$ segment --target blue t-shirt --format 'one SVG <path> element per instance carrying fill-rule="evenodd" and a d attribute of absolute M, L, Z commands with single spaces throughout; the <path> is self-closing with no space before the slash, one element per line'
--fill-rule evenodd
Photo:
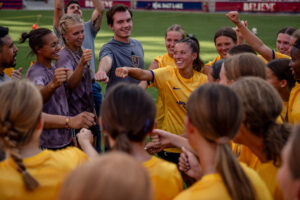
<path fill-rule="evenodd" d="M 130 39 L 129 43 L 120 42 L 114 39 L 112 39 L 102 47 L 99 55 L 100 61 L 103 57 L 108 56 L 112 58 L 112 65 L 111 69 L 108 73 L 109 81 L 106 88 L 107 90 L 113 85 L 114 85 L 119 82 L 139 83 L 139 81 L 133 78 L 129 77 L 124 78 L 116 77 L 115 72 L 116 68 L 125 66 L 128 67 L 135 67 L 139 68 L 144 69 L 144 54 L 142 46 L 140 42 L 134 39 Z"/>

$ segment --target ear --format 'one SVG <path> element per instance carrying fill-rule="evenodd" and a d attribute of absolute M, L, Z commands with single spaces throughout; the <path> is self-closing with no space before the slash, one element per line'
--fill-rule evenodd
<path fill-rule="evenodd" d="M 111 24 L 108 25 L 111 30 L 114 31 L 113 25 L 109 25 Z"/>
<path fill-rule="evenodd" d="M 38 130 L 42 130 L 44 126 L 44 120 L 42 116 L 43 115 L 41 115 L 36 126 L 37 131 Z"/>
<path fill-rule="evenodd" d="M 193 53 L 192 56 L 192 57 L 194 61 L 197 57 L 197 53 Z"/>
<path fill-rule="evenodd" d="M 281 88 L 287 87 L 288 85 L 288 84 L 287 80 L 281 80 L 279 83 Z"/>
<path fill-rule="evenodd" d="M 189 134 L 194 134 L 196 129 L 195 128 L 194 126 L 190 121 L 188 117 L 185 117 L 185 124 L 186 132 Z"/>

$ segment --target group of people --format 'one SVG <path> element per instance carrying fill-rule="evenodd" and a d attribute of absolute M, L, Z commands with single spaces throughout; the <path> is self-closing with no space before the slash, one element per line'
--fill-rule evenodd
<path fill-rule="evenodd" d="M 238 13 L 234 11 L 227 14 L 228 19 L 236 25 L 235 29 L 224 27 L 215 32 L 214 41 L 218 55 L 213 61 L 206 64 L 200 58 L 200 45 L 198 39 L 186 33 L 182 25 L 174 24 L 168 28 L 165 35 L 166 54 L 156 57 L 147 70 L 145 69 L 143 48 L 140 42 L 130 37 L 132 29 L 132 12 L 124 5 L 114 5 L 106 13 L 108 25 L 114 33 L 113 38 L 101 48 L 99 65 L 96 71 L 94 41 L 101 24 L 104 8 L 101 0 L 93 0 L 95 8 L 90 20 L 84 23 L 82 19 L 82 12 L 78 1 L 72 0 L 64 7 L 64 0 L 55 0 L 53 31 L 45 28 L 39 28 L 21 35 L 20 42 L 28 41 L 36 60 L 26 73 L 27 80 L 22 80 L 21 69 L 12 70 L 8 77 L 8 67 L 15 67 L 17 50 L 7 28 L 0 26 L 0 144 L 0 149 L 4 152 L 0 157 L 0 199 L 150 199 L 287 199 L 300 199 L 300 171 L 298 167 L 300 160 L 297 144 L 300 139 L 300 128 L 297 124 L 300 120 L 300 86 L 297 82 L 300 78 L 300 31 L 290 27 L 280 30 L 277 35 L 277 51 L 272 50 L 247 28 L 247 22 L 240 21 Z M 146 87 L 157 87 L 158 95 L 156 104 L 146 91 Z M 102 101 L 101 89 L 97 81 L 107 83 L 105 97 Z M 101 144 L 105 143 L 111 152 L 101 154 Z"/>

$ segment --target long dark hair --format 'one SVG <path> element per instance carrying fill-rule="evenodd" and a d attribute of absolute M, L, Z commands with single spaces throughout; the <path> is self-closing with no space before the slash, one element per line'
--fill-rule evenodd
<path fill-rule="evenodd" d="M 188 44 L 191 49 L 192 49 L 192 53 L 196 53 L 197 55 L 196 59 L 193 62 L 193 69 L 200 72 L 204 64 L 204 63 L 200 58 L 199 53 L 200 55 L 200 45 L 198 39 L 196 37 L 189 35 L 188 36 L 188 37 L 178 41 L 177 43 L 184 43 Z"/>

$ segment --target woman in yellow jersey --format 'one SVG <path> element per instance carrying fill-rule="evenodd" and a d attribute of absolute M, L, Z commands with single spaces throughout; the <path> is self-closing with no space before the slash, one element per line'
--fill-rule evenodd
<path fill-rule="evenodd" d="M 300 127 L 299 125 L 294 128 L 294 129 L 290 137 L 281 154 L 282 162 L 282 164 L 279 170 L 277 175 L 277 179 L 281 188 L 282 192 L 284 196 L 285 200 L 300 200 L 300 172 L 299 168 L 300 164 L 300 145 L 299 147 L 300 139 Z"/>
<path fill-rule="evenodd" d="M 153 197 L 151 183 L 147 170 L 135 159 L 130 155 L 120 152 L 115 151 L 113 152 L 106 153 L 79 167 L 71 173 L 64 182 L 61 188 L 58 200 L 94 200 L 98 199 L 105 200 L 153 200 Z"/>
<path fill-rule="evenodd" d="M 149 173 L 153 183 L 154 193 L 155 200 L 164 200 L 173 199 L 177 194 L 183 190 L 182 180 L 179 172 L 174 164 L 165 161 L 154 156 L 149 155 L 145 150 L 144 147 L 147 134 L 151 133 L 153 129 L 155 121 L 155 106 L 150 95 L 137 85 L 129 84 L 118 84 L 111 89 L 106 95 L 101 107 L 101 116 L 100 123 L 103 129 L 104 133 L 108 134 L 109 141 L 112 148 L 118 150 L 129 153 L 142 163 Z M 132 185 L 132 189 L 134 189 L 135 185 Z"/>
<path fill-rule="evenodd" d="M 280 153 L 290 133 L 291 128 L 287 123 L 279 124 L 276 121 L 282 110 L 282 101 L 277 91 L 263 79 L 255 77 L 245 77 L 238 80 L 231 85 L 232 88 L 241 100 L 244 108 L 244 116 L 242 125 L 239 132 L 234 138 L 234 142 L 242 145 L 248 148 L 248 152 L 246 152 L 249 157 L 251 167 L 257 171 L 266 184 L 274 199 L 282 199 L 282 195 L 276 180 L 276 175 L 281 162 L 280 157 Z M 242 154 L 245 154 L 245 149 L 242 149 Z"/>
<path fill-rule="evenodd" d="M 216 84 L 205 84 L 194 91 L 189 98 L 187 105 L 187 116 L 185 126 L 188 140 L 190 145 L 197 155 L 199 159 L 200 165 L 202 170 L 200 179 L 192 186 L 177 196 L 174 200 L 183 200 L 210 199 L 215 200 L 220 199 L 227 200 L 231 199 L 235 200 L 248 199 L 272 199 L 265 185 L 256 172 L 245 165 L 240 165 L 233 154 L 229 145 L 230 139 L 234 138 L 241 125 L 243 117 L 243 109 L 240 101 L 233 91 L 228 87 Z"/>
<path fill-rule="evenodd" d="M 267 77 L 267 81 L 277 90 L 281 97 L 283 102 L 283 108 L 282 112 L 280 116 L 281 116 L 282 121 L 288 121 L 287 113 L 289 97 L 292 89 L 295 85 L 295 80 L 293 76 L 289 66 L 290 60 L 288 59 L 277 59 L 269 62 L 266 69 Z"/>
<path fill-rule="evenodd" d="M 290 94 L 290 96 L 288 104 L 288 121 L 293 124 L 296 124 L 300 122 L 300 85 L 298 81 L 300 80 L 300 39 L 298 39 L 294 44 L 291 51 L 291 55 L 292 59 L 290 63 L 290 68 L 291 66 L 292 73 L 296 81 L 297 81 L 296 84 L 292 90 Z"/>
<path fill-rule="evenodd" d="M 186 103 L 188 98 L 192 91 L 202 84 L 207 82 L 207 76 L 200 72 L 203 64 L 199 57 L 199 44 L 197 39 L 193 37 L 178 41 L 175 46 L 174 55 L 174 59 L 177 67 L 165 67 L 151 71 L 134 68 L 123 67 L 116 69 L 116 76 L 122 77 L 131 76 L 139 80 L 144 80 L 151 81 L 156 88 L 162 93 L 162 100 L 164 107 L 164 119 L 162 123 L 162 129 L 178 135 L 184 133 L 184 117 L 186 113 Z M 176 148 L 169 148 L 159 154 L 163 158 L 176 163 L 178 162 L 180 150 Z"/>
<path fill-rule="evenodd" d="M 165 44 L 167 51 L 167 53 L 161 56 L 157 56 L 154 60 L 150 65 L 148 69 L 149 70 L 153 70 L 159 68 L 170 66 L 177 67 L 173 58 L 174 54 L 174 49 L 176 42 L 184 38 L 185 38 L 186 33 L 182 26 L 181 26 L 177 24 L 174 24 L 168 28 L 165 35 Z M 162 95 L 160 91 L 158 91 L 158 94 L 156 104 L 156 127 L 161 129 L 164 116 L 164 106 L 162 100 Z"/>
<path fill-rule="evenodd" d="M 0 111 L 0 143 L 8 158 L 0 163 L 0 199 L 21 199 L 26 200 L 51 199 L 56 199 L 57 192 L 63 180 L 67 174 L 81 163 L 87 160 L 87 156 L 81 151 L 73 146 L 59 151 L 41 150 L 40 147 L 39 139 L 43 129 L 43 121 L 41 113 L 43 104 L 41 95 L 38 89 L 31 83 L 27 81 L 10 81 L 0 86 L 0 104 L 2 107 Z"/>
<path fill-rule="evenodd" d="M 235 31 L 230 27 L 222 27 L 222 28 L 218 30 L 215 34 L 214 39 L 215 46 L 217 51 L 219 55 L 212 61 L 211 61 L 204 65 L 209 67 L 214 63 L 219 60 L 226 58 L 227 54 L 228 51 L 237 44 L 237 36 Z"/>
<path fill-rule="evenodd" d="M 232 11 L 226 14 L 227 18 L 235 24 L 244 38 L 250 46 L 264 58 L 268 61 L 279 58 L 288 58 L 290 59 L 289 51 L 290 43 L 289 45 L 290 40 L 290 36 L 295 30 L 294 28 L 288 27 L 279 31 L 277 36 L 277 50 L 280 52 L 277 52 L 273 50 L 267 46 L 253 33 L 239 20 L 239 13 L 236 11 Z M 287 43 L 285 45 L 281 44 L 283 43 Z"/>

